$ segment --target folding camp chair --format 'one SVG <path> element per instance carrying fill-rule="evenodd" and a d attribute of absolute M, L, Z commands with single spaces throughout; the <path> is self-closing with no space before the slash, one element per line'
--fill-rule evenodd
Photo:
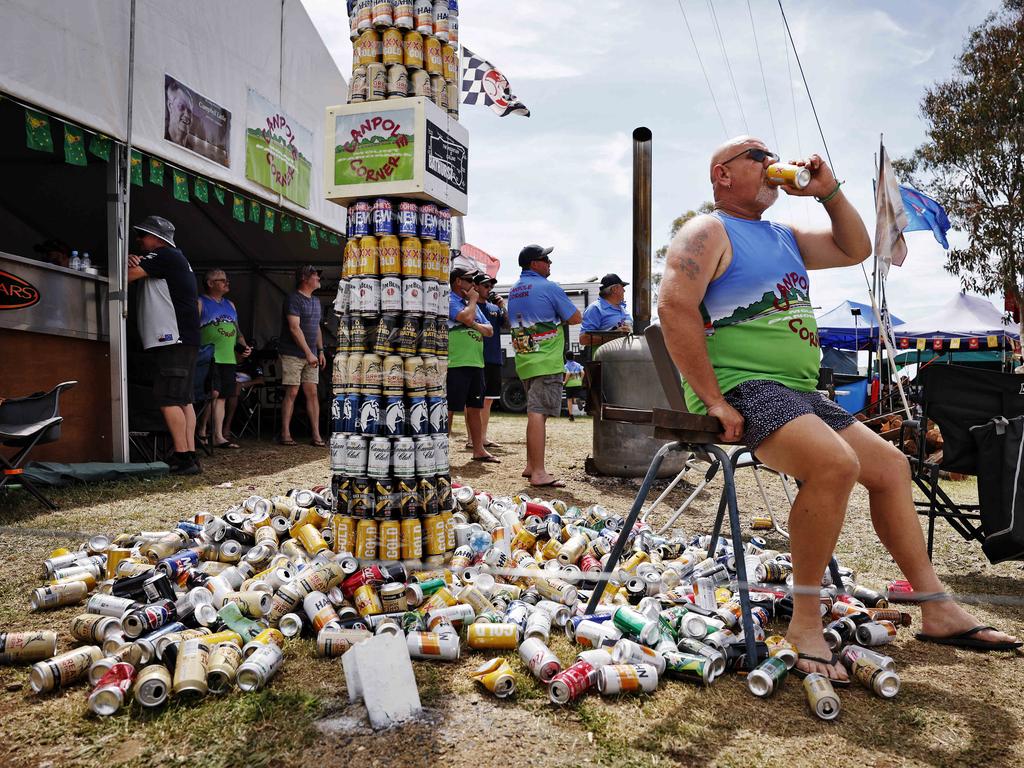
<path fill-rule="evenodd" d="M 735 559 L 741 609 L 741 617 L 748 668 L 754 668 L 758 660 L 751 615 L 746 565 L 742 556 L 743 546 L 734 478 L 734 464 L 729 455 L 716 442 L 722 426 L 716 417 L 688 413 L 681 387 L 681 378 L 670 357 L 659 325 L 652 325 L 644 332 L 659 379 L 669 404 L 669 409 L 656 408 L 650 411 L 601 404 L 601 416 L 603 420 L 653 424 L 655 439 L 670 440 L 654 456 L 622 529 L 630 531 L 636 522 L 652 485 L 665 458 L 672 451 L 686 451 L 709 463 L 717 461 L 723 474 L 724 484 L 715 525 L 709 546 L 709 557 L 713 556 L 726 510 L 730 519 L 730 529 L 734 550 L 738 555 Z M 603 568 L 605 574 L 613 572 L 622 554 L 627 537 L 621 535 L 616 542 Z M 604 590 L 596 588 L 587 607 L 588 614 L 595 611 Z"/>
<path fill-rule="evenodd" d="M 978 475 L 977 450 L 969 430 L 999 416 L 1009 419 L 1024 414 L 1024 376 L 944 364 L 934 364 L 924 368 L 919 375 L 921 386 L 921 419 L 903 421 L 899 437 L 901 448 L 910 435 L 917 441 L 917 450 L 908 456 L 915 485 L 925 495 L 924 499 L 914 499 L 919 515 L 928 517 L 927 549 L 930 558 L 933 551 L 935 520 L 942 518 L 966 540 L 984 541 L 979 504 L 955 502 L 943 488 L 940 481 L 940 471 Z M 934 460 L 928 455 L 926 434 L 929 421 L 934 421 L 938 426 L 943 440 L 941 461 Z"/>
<path fill-rule="evenodd" d="M 52 511 L 58 507 L 38 489 L 24 474 L 23 464 L 36 445 L 58 441 L 60 437 L 63 418 L 59 414 L 59 399 L 61 392 L 76 385 L 78 381 L 69 381 L 59 384 L 47 393 L 38 393 L 20 398 L 8 399 L 0 402 L 0 444 L 18 449 L 14 456 L 8 457 L 0 452 L 0 491 L 11 482 L 16 482 Z"/>
<path fill-rule="evenodd" d="M 193 404 L 196 415 L 196 423 L 200 423 L 202 415 L 206 410 L 212 408 L 211 370 L 214 360 L 214 348 L 211 343 L 200 347 L 197 355 L 193 385 Z M 205 440 L 199 440 L 197 435 L 196 442 L 202 449 L 207 456 L 212 456 L 213 452 L 212 438 Z M 212 424 L 208 429 L 208 435 L 212 435 Z"/>

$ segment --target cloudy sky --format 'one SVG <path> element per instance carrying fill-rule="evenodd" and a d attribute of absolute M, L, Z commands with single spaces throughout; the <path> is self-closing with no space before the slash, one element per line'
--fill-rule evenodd
<path fill-rule="evenodd" d="M 553 244 L 553 277 L 566 281 L 587 279 L 611 271 L 631 279 L 631 131 L 642 124 L 653 131 L 653 248 L 665 244 L 673 217 L 710 199 L 706 158 L 724 138 L 747 132 L 761 137 L 785 159 L 824 151 L 776 0 L 681 0 L 696 46 L 696 53 L 677 0 L 465 0 L 460 3 L 460 42 L 501 69 L 533 116 L 500 118 L 488 108 L 463 106 L 460 119 L 470 132 L 470 214 L 466 219 L 467 240 L 503 260 L 501 282 L 515 280 L 515 256 L 525 243 Z M 967 32 L 1000 4 L 995 0 L 867 0 L 855 3 L 784 0 L 784 5 L 837 176 L 873 234 L 872 159 L 882 132 L 891 158 L 907 154 L 926 137 L 919 105 L 925 86 L 950 76 Z M 909 255 L 905 266 L 891 270 L 888 292 L 892 313 L 913 320 L 949 299 L 960 283 L 942 269 L 943 253 L 929 232 L 907 233 Z M 344 0 L 302 0 L 344 74 L 352 69 Z M 867 286 L 860 267 L 816 273 L 812 277 L 812 298 L 821 314 L 847 298 L 867 302 Z M 767 217 L 808 226 L 828 223 L 817 202 L 781 196 Z M 962 235 L 951 232 L 951 243 L 966 242 Z M 708 88 L 697 53 L 711 82 Z"/>

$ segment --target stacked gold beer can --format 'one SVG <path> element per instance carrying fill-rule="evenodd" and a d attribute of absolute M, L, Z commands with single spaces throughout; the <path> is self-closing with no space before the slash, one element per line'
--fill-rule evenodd
<path fill-rule="evenodd" d="M 441 518 L 452 510 L 446 391 L 451 218 L 448 211 L 432 204 L 380 198 L 372 202 L 359 200 L 349 206 L 349 235 L 344 254 L 341 285 L 335 307 L 339 315 L 339 346 L 333 369 L 332 433 L 330 443 L 333 500 L 341 522 L 337 530 L 346 551 L 352 551 L 360 562 L 416 562 L 426 557 L 429 564 L 438 564 L 455 548 Z"/>
<path fill-rule="evenodd" d="M 456 0 L 349 0 L 350 36 L 353 43 L 353 69 L 349 87 L 349 104 L 417 96 L 429 97 L 433 103 L 453 117 L 458 118 L 459 101 L 458 6 Z"/>

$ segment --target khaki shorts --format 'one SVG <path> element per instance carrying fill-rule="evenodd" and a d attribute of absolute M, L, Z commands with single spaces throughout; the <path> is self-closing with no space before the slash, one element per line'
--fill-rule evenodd
<path fill-rule="evenodd" d="M 319 384 L 319 368 L 307 363 L 305 359 L 289 355 L 281 355 L 280 360 L 282 375 L 282 385 L 287 386 L 297 386 L 301 383 L 308 383 Z"/>
<path fill-rule="evenodd" d="M 563 374 L 556 374 L 536 376 L 522 381 L 527 393 L 527 412 L 556 417 L 560 415 L 563 387 Z"/>

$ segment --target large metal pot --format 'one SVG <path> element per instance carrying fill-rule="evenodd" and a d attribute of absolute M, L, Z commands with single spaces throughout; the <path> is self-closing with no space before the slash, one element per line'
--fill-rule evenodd
<path fill-rule="evenodd" d="M 642 336 L 628 336 L 606 343 L 597 350 L 595 358 L 601 365 L 601 398 L 604 404 L 639 409 L 670 408 L 660 385 L 648 346 Z M 602 420 L 600 409 L 594 409 L 592 458 L 594 468 L 602 474 L 620 477 L 644 477 L 656 452 L 668 441 L 654 439 L 654 426 L 632 424 Z M 672 452 L 665 459 L 658 474 L 659 478 L 673 477 L 683 469 L 686 453 Z"/>

